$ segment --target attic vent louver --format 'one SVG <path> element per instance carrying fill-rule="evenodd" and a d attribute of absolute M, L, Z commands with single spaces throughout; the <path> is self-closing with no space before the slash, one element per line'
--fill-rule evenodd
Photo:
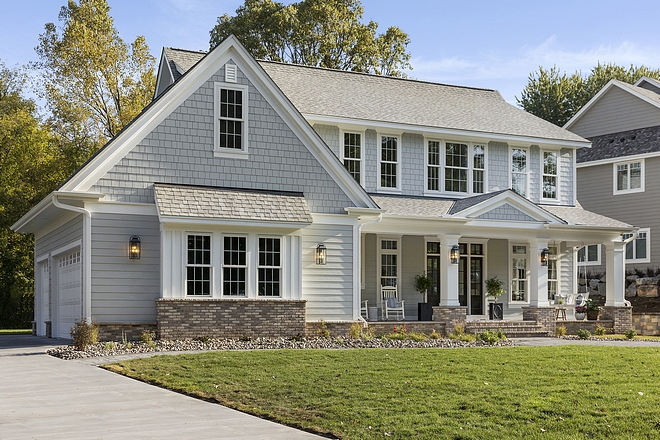
<path fill-rule="evenodd" d="M 237 65 L 227 64 L 225 66 L 225 82 L 232 83 L 236 83 L 237 81 Z"/>

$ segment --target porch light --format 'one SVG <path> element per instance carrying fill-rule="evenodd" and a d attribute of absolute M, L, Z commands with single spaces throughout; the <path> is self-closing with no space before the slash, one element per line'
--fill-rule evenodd
<path fill-rule="evenodd" d="M 139 236 L 131 236 L 129 240 L 129 259 L 140 259 L 141 249 L 141 240 Z"/>
<path fill-rule="evenodd" d="M 450 250 L 450 256 L 451 264 L 458 264 L 460 255 L 459 249 L 460 249 L 458 245 L 453 245 Z"/>
<path fill-rule="evenodd" d="M 547 266 L 548 264 L 549 250 L 548 248 L 544 248 L 541 252 L 540 256 L 541 262 L 541 266 Z"/>
<path fill-rule="evenodd" d="M 326 265 L 327 254 L 327 250 L 325 244 L 321 243 L 317 245 L 316 250 L 316 264 L 319 265 Z"/>

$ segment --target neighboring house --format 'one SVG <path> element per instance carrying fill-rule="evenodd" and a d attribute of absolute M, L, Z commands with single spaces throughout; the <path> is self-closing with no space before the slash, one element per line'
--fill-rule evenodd
<path fill-rule="evenodd" d="M 428 296 L 439 331 L 473 318 L 486 318 L 485 279 L 495 276 L 505 281 L 507 293 L 503 298 L 505 319 L 538 320 L 550 331 L 556 325 L 551 300 L 556 293 L 575 291 L 575 249 L 585 241 L 606 247 L 608 274 L 606 317 L 620 330 L 630 327 L 630 309 L 625 307 L 621 234 L 635 232 L 631 225 L 583 210 L 575 198 L 575 154 L 590 142 L 506 103 L 497 91 L 453 86 L 254 60 L 233 36 L 207 54 L 164 48 L 159 69 L 156 99 L 138 117 L 65 182 L 12 226 L 17 231 L 35 234 L 36 318 L 38 333 L 68 338 L 71 325 L 82 318 L 97 320 L 105 338 L 157 327 L 162 337 L 237 336 L 293 336 L 304 333 L 321 319 L 343 329 L 360 319 L 362 301 L 378 306 L 382 286 L 395 286 L 400 300 L 405 300 L 406 318 L 416 319 L 421 295 L 413 289 L 415 276 L 426 272 L 434 281 Z"/>
<path fill-rule="evenodd" d="M 633 86 L 613 79 L 563 127 L 590 140 L 592 144 L 591 148 L 580 149 L 577 154 L 577 191 L 579 200 L 585 209 L 640 227 L 637 235 L 626 245 L 626 257 L 627 269 L 637 269 L 660 268 L 660 242 L 655 235 L 660 232 L 660 82 L 644 77 Z M 601 273 L 605 271 L 601 246 L 597 243 L 585 243 L 585 247 L 579 254 L 580 265 L 586 272 Z"/>

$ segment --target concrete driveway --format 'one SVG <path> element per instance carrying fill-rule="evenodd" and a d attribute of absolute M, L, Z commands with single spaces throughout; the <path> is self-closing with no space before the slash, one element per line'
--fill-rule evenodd
<path fill-rule="evenodd" d="M 198 400 L 108 372 L 85 362 L 66 361 L 44 354 L 49 347 L 62 345 L 62 341 L 26 335 L 16 336 L 0 336 L 0 438 L 5 439 L 126 439 L 130 438 L 187 439 L 316 439 L 320 437 L 255 417 L 218 405 Z"/>

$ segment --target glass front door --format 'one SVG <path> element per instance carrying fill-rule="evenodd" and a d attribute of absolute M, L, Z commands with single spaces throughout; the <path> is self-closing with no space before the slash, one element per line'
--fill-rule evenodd
<path fill-rule="evenodd" d="M 459 262 L 459 281 L 459 302 L 461 306 L 467 307 L 467 313 L 471 315 L 484 315 L 483 281 L 484 249 L 483 244 L 475 244 L 459 243 L 460 252 L 461 256 Z"/>
<path fill-rule="evenodd" d="M 427 292 L 427 302 L 432 306 L 438 306 L 440 302 L 440 242 L 427 242 L 427 267 L 426 271 L 427 275 L 432 281 L 432 286 Z"/>

